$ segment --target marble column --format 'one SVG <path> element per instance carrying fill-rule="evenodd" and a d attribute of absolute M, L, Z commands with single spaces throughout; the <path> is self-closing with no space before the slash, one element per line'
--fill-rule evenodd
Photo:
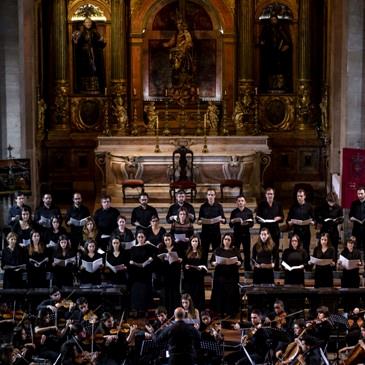
<path fill-rule="evenodd" d="M 127 100 L 126 91 L 126 57 L 127 53 L 126 40 L 126 0 L 112 0 L 111 5 L 112 14 L 111 25 L 111 104 L 112 121 L 111 125 L 113 132 L 122 135 L 126 135 L 128 128 Z"/>
<path fill-rule="evenodd" d="M 296 113 L 297 129 L 301 130 L 310 129 L 310 115 L 311 93 L 311 54 L 310 29 L 311 13 L 310 15 L 311 0 L 299 0 L 298 39 L 298 79 L 297 90 Z"/>
<path fill-rule="evenodd" d="M 253 121 L 254 101 L 254 88 L 253 73 L 254 51 L 254 11 L 254 0 L 242 0 L 238 2 L 237 15 L 239 31 L 239 39 L 238 44 L 239 48 L 238 53 L 239 77 L 239 88 L 238 99 L 236 102 L 233 117 L 236 129 L 236 134 L 241 135 L 253 130 L 252 125 Z"/>
<path fill-rule="evenodd" d="M 67 77 L 67 13 L 65 0 L 54 0 L 53 5 L 53 12 L 52 16 L 53 25 L 51 29 L 53 30 L 52 38 L 53 48 L 54 80 L 55 84 L 54 89 L 54 111 L 52 120 L 54 129 L 69 129 L 69 102 L 68 97 L 70 89 Z"/>

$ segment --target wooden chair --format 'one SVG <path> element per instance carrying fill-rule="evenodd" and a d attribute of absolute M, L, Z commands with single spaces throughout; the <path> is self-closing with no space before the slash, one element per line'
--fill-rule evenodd
<path fill-rule="evenodd" d="M 221 201 L 225 200 L 224 199 L 224 188 L 228 188 L 232 189 L 235 188 L 239 188 L 241 196 L 243 193 L 243 184 L 242 180 L 232 179 L 226 179 L 228 180 L 223 180 L 220 184 Z"/>
<path fill-rule="evenodd" d="M 189 149 L 184 146 L 180 146 L 173 152 L 172 159 L 172 175 L 170 179 L 170 197 L 175 200 L 176 191 L 183 190 L 186 192 L 190 192 L 190 196 L 192 202 L 196 195 L 196 184 L 194 181 L 194 173 L 193 156 L 193 152 Z"/>
<path fill-rule="evenodd" d="M 121 181 L 122 188 L 123 202 L 125 202 L 127 197 L 126 194 L 126 190 L 127 188 L 134 189 L 140 188 L 141 189 L 141 193 L 144 193 L 144 181 L 140 179 L 125 179 Z"/>

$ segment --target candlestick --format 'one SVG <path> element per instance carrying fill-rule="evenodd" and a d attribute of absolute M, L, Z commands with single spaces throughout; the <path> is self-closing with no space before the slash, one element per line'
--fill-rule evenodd
<path fill-rule="evenodd" d="M 107 87 L 106 86 L 104 91 L 105 93 L 105 97 L 107 94 Z"/>
<path fill-rule="evenodd" d="M 225 97 L 227 94 L 227 90 L 225 88 L 224 93 Z"/>
<path fill-rule="evenodd" d="M 133 88 L 133 95 L 136 96 L 136 88 Z"/>
<path fill-rule="evenodd" d="M 255 87 L 255 95 L 258 95 L 258 89 L 259 88 Z"/>
<path fill-rule="evenodd" d="M 199 88 L 197 88 L 197 94 L 199 97 Z"/>
<path fill-rule="evenodd" d="M 168 95 L 168 89 L 166 87 L 165 92 L 165 97 L 169 96 Z"/>

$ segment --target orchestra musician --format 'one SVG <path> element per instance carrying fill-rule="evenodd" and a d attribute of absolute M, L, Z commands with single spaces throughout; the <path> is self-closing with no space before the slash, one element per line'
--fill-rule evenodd
<path fill-rule="evenodd" d="M 128 344 L 132 342 L 137 326 L 136 325 L 130 326 L 123 326 L 122 319 L 117 327 L 115 325 L 113 316 L 108 312 L 104 312 L 101 316 L 99 325 L 95 332 L 95 338 L 97 349 L 100 354 L 98 358 L 98 365 L 119 365 L 128 357 Z"/>
<path fill-rule="evenodd" d="M 320 341 L 321 348 L 325 348 L 328 341 L 333 326 L 332 325 L 329 320 L 329 315 L 330 315 L 328 307 L 324 306 L 319 306 L 316 311 L 318 316 L 313 320 L 307 323 L 307 334 L 316 338 L 318 343 Z"/>
<path fill-rule="evenodd" d="M 185 314 L 183 318 L 188 319 L 195 321 L 194 326 L 199 329 L 200 323 L 200 315 L 198 309 L 195 308 L 193 301 L 189 293 L 183 293 L 181 296 L 181 306 L 184 310 Z"/>
<path fill-rule="evenodd" d="M 317 338 L 306 334 L 302 339 L 297 339 L 298 343 L 301 348 L 301 352 L 293 363 L 300 365 L 322 365 L 322 358 Z"/>
<path fill-rule="evenodd" d="M 267 338 L 263 330 L 262 319 L 263 319 L 262 314 L 259 310 L 255 309 L 251 313 L 251 328 L 248 329 L 247 333 L 243 335 L 241 341 L 243 346 L 249 354 L 251 358 L 254 363 L 263 363 L 269 350 L 267 342 Z M 235 364 L 244 365 L 248 365 L 252 363 L 247 357 L 246 353 L 242 350 L 240 352 L 240 360 Z"/>
<path fill-rule="evenodd" d="M 344 347 L 339 350 L 339 353 L 347 353 L 346 360 L 340 365 L 353 365 L 365 362 L 365 326 L 364 324 L 360 326 L 360 335 L 356 343 L 355 343 L 351 346 Z"/>
<path fill-rule="evenodd" d="M 276 299 L 273 306 L 274 311 L 273 312 L 268 314 L 268 315 L 265 319 L 265 324 L 270 324 L 274 327 L 287 330 L 288 326 L 288 323 L 286 319 L 287 315 L 287 314 L 284 308 L 284 303 L 282 300 Z"/>

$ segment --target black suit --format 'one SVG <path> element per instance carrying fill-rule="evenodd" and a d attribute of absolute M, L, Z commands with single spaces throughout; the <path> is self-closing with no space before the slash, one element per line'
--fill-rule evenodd
<path fill-rule="evenodd" d="M 169 365 L 192 365 L 195 363 L 194 359 L 195 359 L 197 350 L 200 348 L 200 335 L 198 331 L 190 324 L 185 323 L 183 320 L 179 320 L 169 327 L 165 328 L 160 334 L 157 338 L 157 341 L 163 342 L 167 342 L 168 346 L 169 356 Z"/>

